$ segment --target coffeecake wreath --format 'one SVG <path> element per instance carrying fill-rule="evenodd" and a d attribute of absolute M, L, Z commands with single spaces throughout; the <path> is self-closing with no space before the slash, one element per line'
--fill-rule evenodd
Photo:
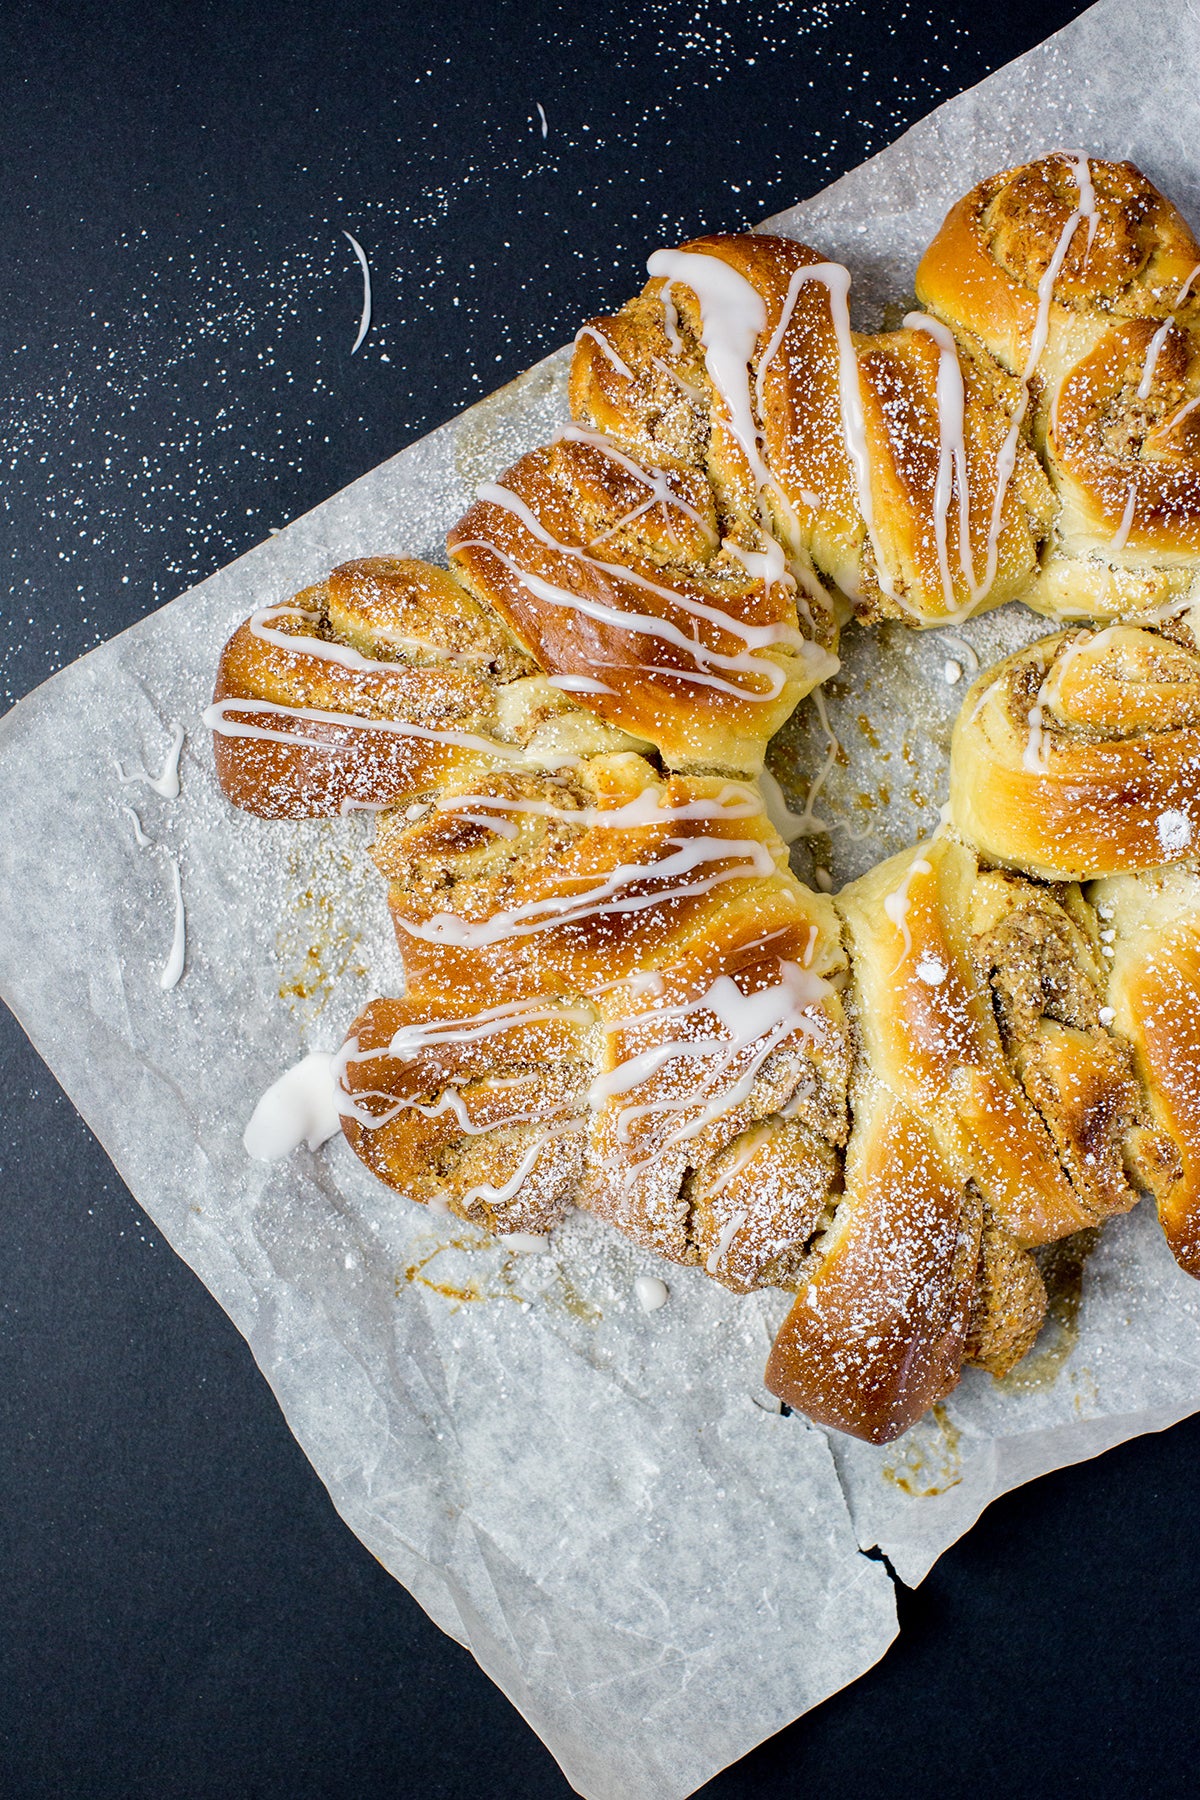
<path fill-rule="evenodd" d="M 850 324 L 848 271 L 803 244 L 768 235 L 712 236 L 651 255 L 644 292 L 578 333 L 570 380 L 571 424 L 486 486 L 448 536 L 449 570 L 389 554 L 347 563 L 290 600 L 255 612 L 225 646 L 209 714 L 220 786 L 234 804 L 270 820 L 330 817 L 370 808 L 405 975 L 403 994 L 374 1000 L 351 1025 L 336 1065 L 344 1135 L 372 1172 L 406 1197 L 499 1233 L 548 1231 L 570 1206 L 584 1207 L 660 1257 L 697 1267 L 736 1293 L 772 1284 L 796 1295 L 767 1362 L 768 1387 L 814 1420 L 879 1444 L 897 1436 L 954 1387 L 965 1361 L 1004 1375 L 1032 1346 L 1047 1307 L 1038 1251 L 1153 1196 L 1172 1253 L 1200 1277 L 1200 290 L 1200 247 L 1174 207 L 1132 166 L 1061 152 L 983 181 L 953 209 L 916 270 L 917 307 L 896 329 L 866 335 Z M 953 740 L 949 806 L 935 835 L 831 895 L 792 874 L 763 753 L 799 701 L 836 672 L 839 628 L 850 618 L 941 628 L 1018 598 L 1058 629 L 979 676 L 966 696 Z"/>

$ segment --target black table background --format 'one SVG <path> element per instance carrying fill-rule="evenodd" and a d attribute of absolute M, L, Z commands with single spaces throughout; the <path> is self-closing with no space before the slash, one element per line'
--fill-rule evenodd
<path fill-rule="evenodd" d="M 824 185 L 930 109 L 1074 17 L 1076 4 L 790 5 L 786 0 L 483 5 L 79 4 L 4 4 L 0 8 L 0 556 L 5 564 L 0 699 L 3 705 L 566 340 L 581 318 L 635 291 L 648 250 L 700 230 L 739 228 Z M 553 1761 L 467 1654 L 440 1634 L 339 1521 L 233 1327 L 145 1218 L 8 1014 L 1 1014 L 0 1056 L 0 1791 L 11 1800 L 53 1795 L 281 1800 L 403 1795 L 543 1800 L 569 1792 Z M 1195 1485 L 1198 1420 L 1007 1496 L 900 1606 L 902 1636 L 878 1668 L 704 1789 L 705 1796 L 957 1794 L 1178 1794 L 1194 1788 L 1198 1752 Z M 361 277 L 342 230 L 358 235 L 372 260 L 376 324 L 353 360 Z"/>

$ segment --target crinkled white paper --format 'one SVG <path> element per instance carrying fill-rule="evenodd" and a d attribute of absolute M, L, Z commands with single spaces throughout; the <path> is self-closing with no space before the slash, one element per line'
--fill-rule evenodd
<path fill-rule="evenodd" d="M 431 556 L 478 483 L 547 435 L 566 412 L 562 354 L 383 466 L 204 584 L 47 683 L 0 722 L 0 775 L 10 814 L 0 847 L 0 987 L 145 1209 L 242 1329 L 299 1439 L 349 1524 L 442 1627 L 471 1648 L 590 1800 L 676 1800 L 875 1662 L 896 1631 L 887 1572 L 858 1549 L 878 1544 L 910 1583 L 1006 1488 L 1200 1408 L 1200 1288 L 1174 1268 L 1148 1207 L 1109 1227 L 1032 1365 L 1000 1385 L 974 1371 L 938 1414 L 884 1451 L 826 1436 L 775 1410 L 759 1376 L 786 1295 L 733 1298 L 695 1271 L 667 1270 L 583 1217 L 568 1222 L 547 1253 L 524 1254 L 402 1202 L 372 1180 L 340 1141 L 269 1168 L 246 1160 L 240 1136 L 255 1097 L 306 1049 L 332 1048 L 364 999 L 396 988 L 397 960 L 363 819 L 292 827 L 236 816 L 218 795 L 200 719 L 222 642 L 252 606 L 287 597 L 345 557 L 398 549 Z M 1135 160 L 1195 217 L 1200 196 L 1200 32 L 1194 7 L 1105 1 L 1055 39 L 936 113 L 889 150 L 774 224 L 851 265 L 866 324 L 909 288 L 917 255 L 952 201 L 988 171 L 1059 145 Z M 851 760 L 829 774 L 823 810 L 836 830 L 812 847 L 839 882 L 930 828 L 944 792 L 947 733 L 973 649 L 985 662 L 1045 628 L 1013 607 L 944 637 L 852 631 L 830 716 Z M 824 738 L 807 707 L 777 745 L 775 768 L 796 793 L 823 761 Z M 177 720 L 187 729 L 178 800 L 119 784 L 116 761 L 158 767 Z M 178 987 L 162 990 L 174 919 L 171 855 L 182 869 L 188 964 Z M 671 1301 L 647 1316 L 633 1294 L 638 1273 L 665 1274 Z M 152 844 L 139 848 L 124 806 L 133 799 Z"/>

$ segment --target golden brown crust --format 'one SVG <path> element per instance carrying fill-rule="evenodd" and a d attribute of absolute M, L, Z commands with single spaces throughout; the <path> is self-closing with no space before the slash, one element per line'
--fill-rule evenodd
<path fill-rule="evenodd" d="M 222 652 L 211 711 L 217 779 L 229 799 L 243 809 L 268 818 L 320 817 L 399 803 L 472 771 L 509 766 L 519 757 L 620 749 L 635 742 L 577 708 L 567 694 L 551 688 L 500 620 L 479 606 L 452 574 L 428 564 L 396 557 L 376 557 L 339 565 L 323 584 L 304 590 L 284 605 L 264 607 L 238 628 Z"/>
<path fill-rule="evenodd" d="M 1096 979 L 1087 945 L 1080 944 L 1067 912 L 1043 891 L 1009 881 L 1007 894 L 987 896 L 985 931 L 973 933 L 978 869 L 974 852 L 946 835 L 884 864 L 843 892 L 837 901 L 852 935 L 856 1022 L 873 1075 L 926 1120 L 974 1181 L 995 1219 L 1025 1246 L 1051 1241 L 1135 1204 L 1138 1195 L 1124 1177 L 1124 1137 L 1141 1119 L 1138 1093 L 1126 1058 L 1099 1023 L 1099 995 L 1093 987 L 1086 1007 L 1072 993 Z"/>
<path fill-rule="evenodd" d="M 1016 653 L 980 676 L 969 691 L 955 727 L 951 756 L 950 803 L 955 824 L 986 856 L 1030 871 L 1045 879 L 1084 879 L 1186 859 L 1200 842 L 1200 655 L 1141 628 L 1113 626 L 1095 633 L 1060 634 Z"/>
<path fill-rule="evenodd" d="M 562 776 L 498 775 L 444 793 L 414 821 L 394 811 L 380 819 L 374 856 L 390 883 L 393 914 L 409 981 L 425 988 L 504 996 L 519 982 L 575 993 L 659 964 L 737 971 L 742 952 L 769 938 L 773 957 L 803 958 L 823 976 L 843 958 L 826 967 L 826 938 L 837 944 L 838 928 L 829 902 L 803 888 L 787 870 L 786 853 L 753 788 L 714 777 L 659 776 L 645 760 L 631 754 L 593 760 Z"/>
<path fill-rule="evenodd" d="M 342 1125 L 347 1140 L 375 1175 L 417 1202 L 453 1212 L 490 1231 L 543 1232 L 558 1221 L 575 1192 L 581 1168 L 593 1025 L 585 1008 L 548 1004 L 511 1010 L 488 1031 L 474 1030 L 449 1007 L 425 997 L 375 1000 L 354 1020 L 341 1056 Z"/>
<path fill-rule="evenodd" d="M 396 811 L 381 818 L 376 858 L 388 876 L 408 987 L 405 1002 L 382 1002 L 357 1025 L 346 1087 L 359 1099 L 351 1142 L 377 1172 L 416 1199 L 429 1196 L 415 1181 L 435 1117 L 439 1160 L 436 1191 L 457 1211 L 497 1136 L 494 1189 L 511 1182 L 528 1139 L 507 1126 L 469 1132 L 461 1113 L 479 1095 L 482 1070 L 542 1083 L 562 1142 L 551 1164 L 529 1166 L 538 1208 L 555 1168 L 554 1205 L 563 1191 L 655 1252 L 705 1269 L 734 1290 L 793 1279 L 837 1171 L 833 1149 L 845 1139 L 849 1048 L 837 991 L 846 967 L 832 904 L 800 887 L 752 789 L 715 778 L 660 777 L 641 757 L 596 759 L 564 775 L 495 775 L 408 818 Z M 503 1202 L 507 1219 L 520 1201 L 520 1181 Z M 474 1209 L 497 1202 L 474 1192 Z"/>
<path fill-rule="evenodd" d="M 755 472 L 705 365 L 702 306 L 684 278 L 670 283 L 674 341 L 667 329 L 661 277 L 617 315 L 592 321 L 577 341 L 571 387 L 572 411 L 646 455 L 670 454 L 706 468 L 724 510 L 745 517 L 753 513 L 757 488 L 778 539 L 797 563 L 810 564 L 851 599 L 864 619 L 891 615 L 926 625 L 1002 603 L 1030 584 L 1053 515 L 1053 496 L 1028 443 L 1010 445 L 1015 467 L 1003 483 L 998 469 L 1021 390 L 979 347 L 958 350 L 956 379 L 963 385 L 962 466 L 970 499 L 963 536 L 963 508 L 938 497 L 953 426 L 941 419 L 942 356 L 934 325 L 869 336 L 852 330 L 844 310 L 844 273 L 808 246 L 763 234 L 702 238 L 683 246 L 683 256 L 715 258 L 741 275 L 763 302 L 764 320 L 749 374 L 757 436 L 768 479 Z M 995 566 L 987 578 L 989 540 L 998 493 Z M 861 409 L 861 424 L 848 428 L 846 406 Z"/>
<path fill-rule="evenodd" d="M 673 767 L 753 773 L 761 768 L 765 744 L 807 692 L 836 667 L 832 657 L 801 634 L 794 579 L 779 560 L 776 576 L 758 574 L 753 560 L 764 561 L 761 538 L 745 547 L 752 569 L 719 536 L 710 495 L 687 471 L 657 467 L 644 475 L 631 475 L 629 459 L 585 434 L 564 438 L 523 458 L 488 489 L 448 536 L 454 564 L 546 666 L 581 684 L 578 702 L 619 728 L 653 742 Z"/>
<path fill-rule="evenodd" d="M 797 1117 L 777 1116 L 749 1127 L 707 1162 L 702 1172 L 690 1172 L 683 1190 L 689 1206 L 688 1232 L 699 1262 L 706 1265 L 711 1258 L 724 1285 L 739 1293 L 763 1286 L 795 1287 L 802 1277 L 809 1246 L 836 1191 L 840 1176 L 836 1145 Z"/>
<path fill-rule="evenodd" d="M 1038 312 L 1038 289 L 1081 202 L 1078 157 L 1061 151 L 987 178 L 955 205 L 922 258 L 916 274 L 916 295 L 934 312 L 977 336 L 1012 373 L 1020 374 L 1027 360 Z M 1115 318 L 1164 318 L 1171 313 L 1175 296 L 1200 259 L 1195 238 L 1177 210 L 1134 165 L 1093 158 L 1085 159 L 1095 201 L 1096 228 L 1090 230 L 1086 215 L 1071 233 L 1053 283 L 1054 320 L 1065 314 L 1092 315 L 1098 308 Z M 1194 295 L 1183 301 L 1179 315 L 1190 320 L 1198 313 Z"/>
<path fill-rule="evenodd" d="M 1154 1192 L 1164 1233 L 1177 1261 L 1190 1274 L 1200 1277 L 1200 879 L 1192 866 L 1131 876 L 1116 876 L 1096 884 L 1092 896 L 1112 936 L 1109 996 L 1117 1028 L 1131 1043 L 1157 1134 L 1148 1133 L 1132 1147 L 1135 1170 Z"/>
<path fill-rule="evenodd" d="M 1179 213 L 1133 165 L 1058 154 L 987 179 L 954 207 L 919 265 L 916 286 L 921 302 L 960 333 L 974 335 L 1011 373 L 1026 379 L 1032 400 L 1027 422 L 1059 500 L 1055 537 L 1038 578 L 1023 598 L 1051 615 L 1134 618 L 1189 597 L 1200 514 L 1200 439 L 1193 402 L 1200 398 L 1200 304 L 1194 288 L 1200 248 Z"/>
<path fill-rule="evenodd" d="M 1162 599 L 1171 598 L 1170 576 L 1193 575 L 1200 544 L 1200 421 L 1189 403 L 1200 395 L 1200 335 L 1169 323 L 1163 336 L 1154 319 L 1129 321 L 1112 327 L 1063 375 L 1048 424 L 1047 453 L 1062 506 L 1059 523 L 1060 554 L 1071 557 L 1106 551 L 1110 559 L 1134 565 L 1150 561 L 1164 583 Z"/>

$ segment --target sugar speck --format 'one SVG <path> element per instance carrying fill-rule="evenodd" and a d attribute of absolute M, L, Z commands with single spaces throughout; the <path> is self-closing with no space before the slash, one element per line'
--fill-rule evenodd
<path fill-rule="evenodd" d="M 1156 822 L 1156 829 L 1159 842 L 1166 855 L 1179 855 L 1188 848 L 1192 839 L 1192 826 L 1187 814 L 1175 809 L 1167 809 L 1159 815 Z"/>

